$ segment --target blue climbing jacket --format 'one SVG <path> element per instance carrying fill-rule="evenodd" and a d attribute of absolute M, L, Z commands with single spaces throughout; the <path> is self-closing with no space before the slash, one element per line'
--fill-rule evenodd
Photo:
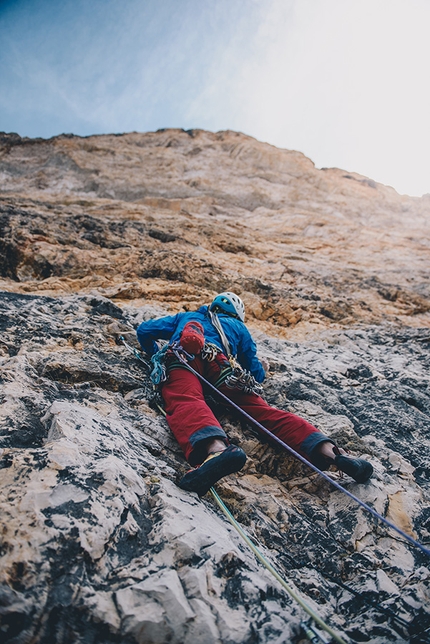
<path fill-rule="evenodd" d="M 203 306 L 194 312 L 186 312 L 142 322 L 137 329 L 137 337 L 142 348 L 150 357 L 160 350 L 155 340 L 167 340 L 172 344 L 180 340 L 181 333 L 186 323 L 192 321 L 197 321 L 202 324 L 206 342 L 214 344 L 225 353 L 222 341 L 217 331 L 213 325 L 208 315 L 208 306 Z M 256 345 L 244 323 L 240 320 L 223 313 L 217 313 L 230 346 L 231 351 L 245 370 L 249 371 L 260 384 L 265 379 L 265 372 L 256 354 Z"/>

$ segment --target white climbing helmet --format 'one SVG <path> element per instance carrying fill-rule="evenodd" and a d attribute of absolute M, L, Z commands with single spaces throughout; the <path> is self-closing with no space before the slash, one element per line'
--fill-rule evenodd
<path fill-rule="evenodd" d="M 214 299 L 210 305 L 209 309 L 212 311 L 217 307 L 227 314 L 237 317 L 244 323 L 245 317 L 245 309 L 243 301 L 235 294 L 231 292 L 224 292 L 217 295 Z"/>

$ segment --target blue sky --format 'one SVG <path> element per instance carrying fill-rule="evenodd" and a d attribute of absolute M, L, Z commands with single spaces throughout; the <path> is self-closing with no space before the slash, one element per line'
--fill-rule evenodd
<path fill-rule="evenodd" d="M 430 0 L 60 0 L 0 0 L 0 130 L 32 137 L 49 137 L 66 131 L 81 135 L 101 133 L 154 130 L 164 127 L 203 128 L 213 131 L 235 129 L 283 148 L 301 150 L 320 167 L 337 167 L 361 173 L 413 196 L 430 192 L 430 92 L 429 73 L 430 51 Z"/>

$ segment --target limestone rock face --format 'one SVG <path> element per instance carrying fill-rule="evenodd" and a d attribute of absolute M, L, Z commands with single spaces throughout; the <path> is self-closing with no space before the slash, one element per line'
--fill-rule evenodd
<path fill-rule="evenodd" d="M 308 642 L 300 625 L 308 617 L 252 554 L 209 495 L 200 500 L 175 485 L 188 467 L 162 416 L 151 405 L 152 390 L 146 369 L 118 340 L 121 334 L 133 345 L 135 328 L 142 320 L 204 304 L 218 291 L 229 287 L 245 299 L 250 328 L 272 371 L 264 386 L 267 401 L 303 416 L 346 448 L 371 460 L 376 475 L 364 486 L 334 471 L 329 475 L 422 544 L 430 545 L 430 354 L 428 230 L 430 200 L 398 196 L 394 190 L 342 170 L 317 170 L 304 155 L 274 148 L 237 133 L 169 130 L 155 133 L 81 138 L 65 136 L 45 141 L 2 135 L 0 158 L 0 288 L 0 518 L 0 640 L 9 643 L 238 644 Z M 248 453 L 244 470 L 221 481 L 216 488 L 240 524 L 285 579 L 348 642 L 428 642 L 430 625 L 430 558 L 371 517 L 338 490 L 285 452 L 257 439 L 254 430 L 224 408 L 215 406 L 229 437 Z"/>
<path fill-rule="evenodd" d="M 238 133 L 168 130 L 154 133 L 86 137 L 62 136 L 47 140 L 22 139 L 16 135 L 0 135 L 1 247 L 0 278 L 12 279 L 20 292 L 42 291 L 49 294 L 98 291 L 115 300 L 155 299 L 171 306 L 193 306 L 227 287 L 241 293 L 247 301 L 248 318 L 255 318 L 266 331 L 275 323 L 278 335 L 299 324 L 300 330 L 336 324 L 377 323 L 387 320 L 412 326 L 428 325 L 430 305 L 429 247 L 430 197 L 410 198 L 364 177 L 336 169 L 319 170 L 301 153 L 278 149 Z"/>

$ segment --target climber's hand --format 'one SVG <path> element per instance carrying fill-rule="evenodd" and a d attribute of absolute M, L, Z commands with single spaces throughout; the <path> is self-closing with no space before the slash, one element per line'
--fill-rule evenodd
<path fill-rule="evenodd" d="M 267 373 L 270 369 L 270 365 L 268 361 L 264 358 L 263 357 L 260 361 L 265 372 Z"/>

